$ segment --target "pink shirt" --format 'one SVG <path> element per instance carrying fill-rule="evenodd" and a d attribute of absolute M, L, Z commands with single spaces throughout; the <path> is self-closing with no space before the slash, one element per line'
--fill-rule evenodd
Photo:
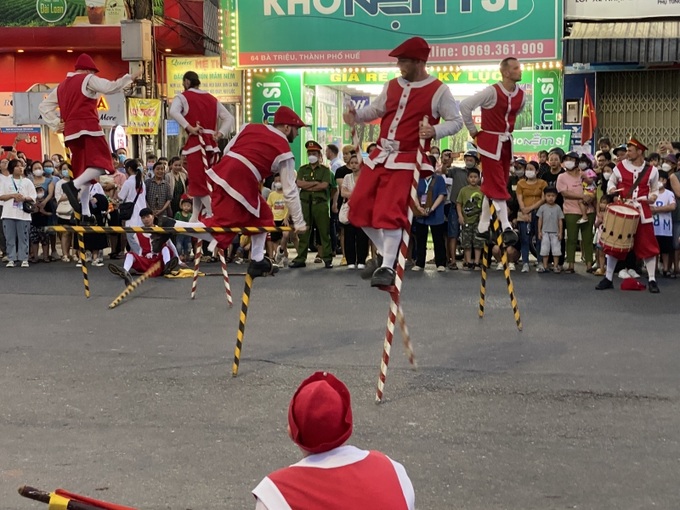
<path fill-rule="evenodd" d="M 567 171 L 558 176 L 556 183 L 556 187 L 558 192 L 568 191 L 582 196 L 583 190 L 582 183 L 580 175 L 574 176 L 570 175 Z M 576 214 L 581 215 L 579 204 L 580 199 L 569 199 L 565 197 L 564 199 L 563 210 L 564 214 Z M 587 210 L 588 213 L 594 212 L 594 206 L 590 203 Z"/>

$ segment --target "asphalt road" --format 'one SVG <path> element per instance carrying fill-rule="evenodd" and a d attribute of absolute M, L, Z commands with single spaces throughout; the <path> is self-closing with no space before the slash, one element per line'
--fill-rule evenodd
<path fill-rule="evenodd" d="M 680 509 L 680 405 L 680 351 L 678 344 L 680 281 L 661 280 L 661 294 L 593 290 L 597 279 L 589 275 L 512 274 L 525 328 L 518 333 L 501 273 L 491 272 L 484 320 L 477 319 L 479 273 L 408 273 L 402 299 L 418 362 L 418 370 L 409 369 L 398 335 L 395 339 L 383 405 L 373 403 L 389 298 L 343 268 L 325 270 L 314 264 L 254 282 L 239 377 L 230 377 L 243 276 L 231 276 L 236 305 L 228 311 L 220 277 L 200 278 L 196 301 L 189 300 L 191 280 L 149 280 L 115 310 L 106 309 L 123 285 L 104 268 L 90 269 L 92 298 L 84 299 L 79 269 L 55 263 L 0 271 L 0 508 L 23 510 L 47 507 L 19 497 L 15 489 L 23 483 L 47 490 L 59 487 L 142 509 L 253 509 L 251 490 L 268 472 L 299 460 L 299 452 L 286 436 L 287 405 L 298 383 L 315 370 L 331 370 L 347 383 L 352 393 L 356 430 L 350 441 L 358 447 L 381 450 L 405 465 L 416 489 L 417 509 Z M 217 273 L 218 265 L 204 266 Z"/>

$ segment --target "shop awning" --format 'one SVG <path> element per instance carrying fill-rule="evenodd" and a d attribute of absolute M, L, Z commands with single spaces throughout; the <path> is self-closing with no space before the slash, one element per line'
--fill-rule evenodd
<path fill-rule="evenodd" d="M 564 39 L 564 65 L 572 65 L 576 63 L 606 64 L 611 63 L 635 63 L 646 64 L 680 62 L 680 21 L 642 21 L 640 22 L 574 22 L 569 36 Z"/>

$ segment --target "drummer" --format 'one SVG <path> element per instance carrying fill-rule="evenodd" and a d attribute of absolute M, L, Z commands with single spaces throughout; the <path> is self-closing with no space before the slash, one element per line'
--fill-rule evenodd
<path fill-rule="evenodd" d="M 626 145 L 626 155 L 619 160 L 608 182 L 607 191 L 608 195 L 618 195 L 618 201 L 635 207 L 640 213 L 640 220 L 634 238 L 633 251 L 638 259 L 642 259 L 647 270 L 649 282 L 648 288 L 651 293 L 660 293 L 655 277 L 657 258 L 660 249 L 654 234 L 653 221 L 650 204 L 655 202 L 658 194 L 658 170 L 644 161 L 644 154 L 648 147 L 632 137 Z M 613 289 L 613 276 L 618 260 L 626 258 L 626 254 L 609 252 L 605 246 L 606 259 L 607 263 L 605 277 L 596 285 L 597 290 Z"/>

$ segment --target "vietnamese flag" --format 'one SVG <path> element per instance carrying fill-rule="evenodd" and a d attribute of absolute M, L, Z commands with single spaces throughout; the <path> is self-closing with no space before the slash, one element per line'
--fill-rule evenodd
<path fill-rule="evenodd" d="M 590 94 L 587 82 L 585 82 L 585 89 L 583 105 L 582 121 L 581 122 L 582 126 L 581 141 L 582 145 L 591 140 L 593 136 L 595 128 L 597 127 L 597 121 L 596 112 Z"/>

